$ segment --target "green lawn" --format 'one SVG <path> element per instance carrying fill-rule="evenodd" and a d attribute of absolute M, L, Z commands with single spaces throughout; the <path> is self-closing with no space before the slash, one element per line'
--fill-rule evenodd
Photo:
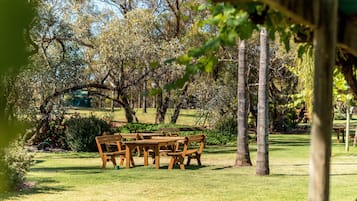
<path fill-rule="evenodd" d="M 271 176 L 255 176 L 255 167 L 233 168 L 236 146 L 207 146 L 202 159 L 203 167 L 198 168 L 194 160 L 191 166 L 182 172 L 177 166 L 173 171 L 167 171 L 168 158 L 164 157 L 161 162 L 162 169 L 156 170 L 152 164 L 148 167 L 143 167 L 143 158 L 134 157 L 138 167 L 128 169 L 122 168 L 115 170 L 110 163 L 105 171 L 100 168 L 101 162 L 97 153 L 36 153 L 36 162 L 28 175 L 28 181 L 35 183 L 34 187 L 16 194 L 3 196 L 0 199 L 9 200 L 25 200 L 58 201 L 62 200 L 91 201 L 160 200 L 232 200 L 255 201 L 263 200 L 280 201 L 307 200 L 308 188 L 309 153 L 309 135 L 270 135 L 270 160 Z M 357 200 L 357 148 L 351 147 L 350 153 L 344 153 L 344 144 L 334 144 L 332 154 L 331 177 L 331 195 L 330 200 L 336 201 Z M 255 164 L 256 145 L 251 145 L 251 157 Z"/>
<path fill-rule="evenodd" d="M 116 108 L 113 114 L 111 113 L 109 109 L 103 110 L 99 110 L 95 108 L 80 108 L 78 109 L 72 109 L 68 111 L 70 115 L 71 114 L 75 112 L 79 113 L 83 116 L 87 116 L 91 114 L 92 114 L 100 118 L 107 115 L 113 115 L 113 120 L 120 122 L 126 122 L 125 113 L 124 114 L 124 109 L 120 108 Z M 182 125 L 190 125 L 192 126 L 196 124 L 198 113 L 197 115 L 197 110 L 192 109 L 183 109 L 180 111 L 180 115 L 177 121 L 177 124 Z M 156 110 L 153 108 L 149 108 L 147 109 L 147 113 L 143 113 L 142 109 L 138 108 L 135 109 L 135 110 L 137 118 L 138 118 L 139 122 L 144 123 L 155 123 L 155 114 Z M 171 116 L 173 113 L 173 109 L 169 108 L 165 117 L 165 123 L 169 123 L 170 121 Z"/>

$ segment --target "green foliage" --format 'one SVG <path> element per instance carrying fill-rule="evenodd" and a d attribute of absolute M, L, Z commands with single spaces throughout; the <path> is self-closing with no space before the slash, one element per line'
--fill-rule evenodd
<path fill-rule="evenodd" d="M 84 117 L 72 118 L 68 120 L 65 124 L 67 128 L 65 132 L 67 142 L 70 149 L 74 151 L 97 151 L 97 149 L 95 141 L 95 137 L 100 135 L 104 132 L 110 132 L 110 125 L 103 120 L 93 116 L 89 117 Z"/>
<path fill-rule="evenodd" d="M 201 26 L 202 32 L 210 32 L 217 33 L 199 47 L 191 48 L 186 55 L 177 57 L 176 63 L 186 66 L 186 71 L 184 76 L 176 82 L 170 85 L 169 89 L 173 89 L 181 87 L 183 82 L 188 81 L 192 75 L 202 72 L 211 73 L 217 64 L 217 56 L 216 52 L 223 46 L 231 46 L 236 45 L 237 39 L 244 40 L 251 38 L 252 34 L 263 26 L 267 28 L 269 36 L 273 41 L 275 38 L 275 33 L 279 33 L 280 37 L 279 38 L 284 45 L 286 50 L 290 50 L 290 40 L 292 35 L 292 32 L 297 31 L 297 26 L 290 26 L 281 13 L 261 3 L 253 1 L 254 2 L 245 2 L 243 3 L 235 2 L 231 4 L 226 2 L 213 4 L 207 3 L 199 6 L 198 10 L 206 10 L 210 15 L 205 19 L 197 23 Z"/>
<path fill-rule="evenodd" d="M 225 133 L 213 131 L 206 131 L 205 133 L 207 137 L 206 138 L 206 144 L 209 145 L 231 145 L 235 143 L 236 141 L 236 136 L 233 136 L 229 133 Z"/>
<path fill-rule="evenodd" d="M 233 117 L 230 117 L 226 118 L 222 118 L 216 122 L 215 126 L 215 130 L 216 130 L 220 133 L 224 134 L 225 133 L 230 135 L 233 136 L 237 135 L 237 119 Z"/>
<path fill-rule="evenodd" d="M 346 113 L 339 112 L 335 112 L 334 115 L 334 120 L 346 120 Z"/>
<path fill-rule="evenodd" d="M 8 68 L 19 68 L 27 62 L 27 55 L 28 53 L 25 47 L 24 29 L 27 28 L 33 17 L 33 13 L 27 0 L 0 0 L 0 25 L 1 29 L 0 34 L 0 47 L 3 47 L 0 52 L 0 73 L 8 72 L 7 71 Z"/>
<path fill-rule="evenodd" d="M 141 132 L 146 132 L 157 131 L 159 126 L 158 124 L 140 123 L 129 123 L 125 125 L 118 128 L 118 130 L 120 133 L 124 133 Z"/>
<path fill-rule="evenodd" d="M 24 140 L 20 138 L 10 144 L 9 147 L 0 149 L 0 178 L 2 185 L 0 185 L 0 192 L 12 191 L 20 189 L 25 180 L 25 174 L 29 169 L 34 155 L 28 153 L 24 148 Z"/>
<path fill-rule="evenodd" d="M 236 142 L 237 132 L 237 119 L 233 117 L 223 117 L 216 122 L 215 123 L 215 129 L 207 132 L 207 144 L 214 145 L 224 145 L 231 144 Z"/>
<path fill-rule="evenodd" d="M 34 140 L 34 144 L 37 144 L 39 149 L 50 148 L 57 148 L 68 149 L 68 145 L 66 141 L 65 131 L 66 129 L 64 116 L 56 118 L 49 120 L 48 128 L 43 128 L 41 132 L 43 132 L 35 142 Z"/>
<path fill-rule="evenodd" d="M 24 34 L 30 23 L 32 21 L 33 15 L 29 1 L 23 0 L 19 0 L 15 1 L 11 0 L 1 0 L 0 3 L 0 65 L 0 145 L 0 182 L 0 190 L 12 190 L 22 179 L 26 168 L 23 168 L 16 166 L 21 164 L 21 153 L 17 156 L 7 151 L 5 147 L 9 146 L 11 140 L 16 138 L 16 134 L 20 132 L 23 127 L 14 117 L 14 104 L 17 100 L 17 96 L 9 96 L 13 89 L 11 84 L 14 84 L 14 81 L 22 66 L 26 64 L 28 57 L 28 51 Z"/>
<path fill-rule="evenodd" d="M 294 107 L 283 107 L 285 108 L 279 107 L 275 107 L 277 108 L 271 109 L 273 110 L 272 115 L 271 114 L 273 120 L 272 124 L 273 124 L 274 131 L 283 132 L 285 132 L 291 130 L 292 128 L 296 128 L 298 121 L 298 117 L 296 111 Z"/>

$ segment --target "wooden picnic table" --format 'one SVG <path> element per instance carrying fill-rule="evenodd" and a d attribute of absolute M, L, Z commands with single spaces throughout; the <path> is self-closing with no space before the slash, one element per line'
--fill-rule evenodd
<path fill-rule="evenodd" d="M 333 127 L 333 129 L 336 133 L 337 138 L 337 142 L 340 143 L 340 134 L 342 134 L 342 142 L 344 142 L 344 137 L 345 127 L 339 126 L 335 126 L 337 127 Z"/>
<path fill-rule="evenodd" d="M 155 156 L 155 161 L 156 169 L 159 169 L 160 165 L 160 148 L 165 146 L 168 147 L 174 147 L 176 144 L 177 139 L 173 138 L 168 138 L 166 139 L 145 139 L 141 140 L 131 141 L 124 142 L 126 149 L 126 156 L 125 154 L 126 159 L 129 159 L 129 163 L 127 160 L 126 163 L 126 168 L 130 168 L 130 158 L 132 157 L 132 150 L 136 148 L 137 147 L 143 147 L 144 151 L 144 166 L 148 166 L 148 161 L 149 149 L 153 149 Z"/>
<path fill-rule="evenodd" d="M 334 126 L 333 129 L 336 133 L 337 139 L 337 143 L 340 143 L 340 134 L 342 137 L 342 143 L 346 142 L 345 141 L 345 132 L 346 128 L 343 126 Z M 355 130 L 357 130 L 353 127 L 351 127 L 349 131 L 350 139 L 351 140 L 355 138 Z"/>

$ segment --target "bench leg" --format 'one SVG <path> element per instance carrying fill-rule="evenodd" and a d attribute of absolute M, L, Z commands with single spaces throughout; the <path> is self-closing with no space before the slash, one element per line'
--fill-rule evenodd
<path fill-rule="evenodd" d="M 181 170 L 185 170 L 184 159 L 184 157 L 180 156 L 172 156 L 170 160 L 170 162 L 168 168 L 170 170 L 172 170 L 173 166 L 178 163 L 180 167 Z"/>
<path fill-rule="evenodd" d="M 113 156 L 111 156 L 110 160 L 111 160 L 115 168 L 116 164 L 117 166 L 116 161 L 114 154 Z"/>
<path fill-rule="evenodd" d="M 201 165 L 201 154 L 196 153 L 194 156 L 190 155 L 188 155 L 188 157 L 186 165 L 189 166 L 191 161 L 191 159 L 197 159 L 197 162 L 200 167 Z"/>
<path fill-rule="evenodd" d="M 176 162 L 176 157 L 172 156 L 170 160 L 170 162 L 168 168 L 170 170 L 172 170 L 173 167 Z"/>
<path fill-rule="evenodd" d="M 185 157 L 179 156 L 178 163 L 179 161 L 180 168 L 181 170 L 185 170 L 184 159 L 184 158 Z"/>
<path fill-rule="evenodd" d="M 106 168 L 106 164 L 108 159 L 107 158 L 106 156 L 102 156 L 101 159 L 102 157 L 102 167 L 103 169 Z"/>
<path fill-rule="evenodd" d="M 187 161 L 186 165 L 189 166 L 191 161 L 192 156 L 190 155 L 188 155 L 187 160 Z"/>
<path fill-rule="evenodd" d="M 135 166 L 135 165 L 133 157 L 131 155 L 130 160 L 133 167 Z"/>
<path fill-rule="evenodd" d="M 120 158 L 120 166 L 123 166 L 125 158 L 125 156 L 121 155 Z"/>
<path fill-rule="evenodd" d="M 196 154 L 197 162 L 199 166 L 203 166 L 201 164 L 201 154 Z"/>

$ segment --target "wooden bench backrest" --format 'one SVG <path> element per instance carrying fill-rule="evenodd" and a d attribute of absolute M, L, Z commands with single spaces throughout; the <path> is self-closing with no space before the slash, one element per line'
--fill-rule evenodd
<path fill-rule="evenodd" d="M 203 150 L 205 143 L 205 135 L 203 134 L 196 134 L 198 135 L 194 135 L 185 137 L 183 152 L 183 156 L 185 156 L 187 152 L 190 148 L 190 144 L 191 145 L 194 143 L 199 143 L 199 147 L 197 151 L 197 152 L 201 154 L 203 151 Z"/>
<path fill-rule="evenodd" d="M 115 143 L 117 146 L 118 151 L 121 151 L 121 142 L 122 136 L 120 135 L 101 135 L 103 136 L 98 136 L 95 138 L 97 145 L 99 153 L 102 154 L 106 151 L 109 151 L 107 150 L 103 151 L 103 149 L 102 145 L 105 145 L 106 148 L 108 148 L 108 146 L 113 145 Z"/>
<path fill-rule="evenodd" d="M 179 136 L 180 130 L 179 128 L 162 128 L 161 130 L 161 134 L 162 132 L 164 136 Z"/>
<path fill-rule="evenodd" d="M 130 133 L 126 134 L 121 134 L 123 140 L 136 140 L 140 139 L 140 138 L 139 134 L 135 133 Z"/>

